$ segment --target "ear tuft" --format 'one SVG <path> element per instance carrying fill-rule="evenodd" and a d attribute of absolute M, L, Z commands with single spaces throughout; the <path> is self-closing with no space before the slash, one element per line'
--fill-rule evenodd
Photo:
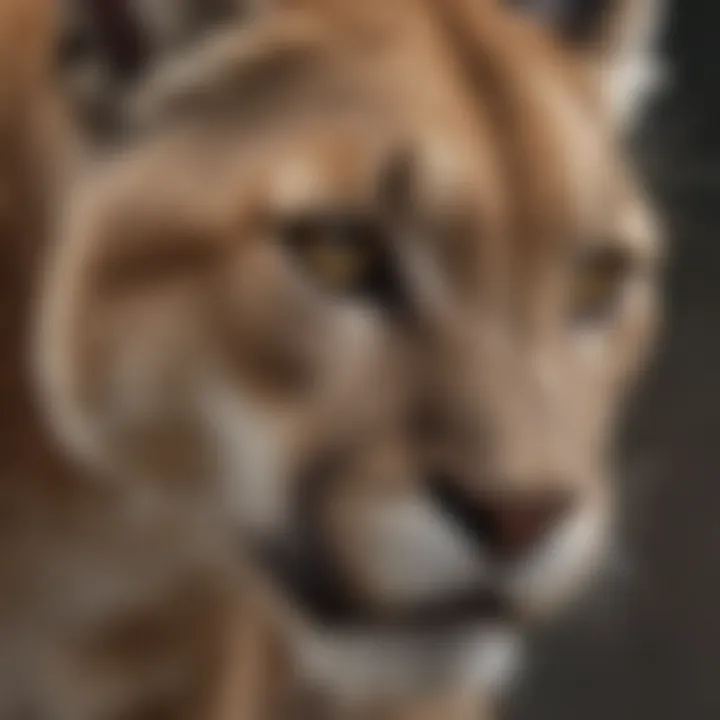
<path fill-rule="evenodd" d="M 659 35 L 662 29 L 667 0 L 512 0 L 512 6 L 551 28 L 571 47 L 602 63 L 608 72 L 607 85 L 609 100 L 618 123 L 626 127 L 630 124 L 651 93 L 663 82 L 665 73 L 657 51 Z"/>

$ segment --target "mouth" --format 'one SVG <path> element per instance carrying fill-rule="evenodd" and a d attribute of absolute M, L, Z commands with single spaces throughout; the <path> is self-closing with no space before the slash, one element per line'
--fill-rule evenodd
<path fill-rule="evenodd" d="M 480 552 L 475 559 L 472 535 L 477 528 L 460 523 L 448 510 L 442 510 L 442 535 L 448 525 L 459 535 L 467 534 L 465 553 L 465 571 L 468 575 L 458 587 L 442 588 L 430 595 L 423 593 L 404 598 L 402 602 L 373 604 L 354 591 L 314 524 L 308 520 L 296 526 L 290 538 L 262 542 L 255 545 L 255 555 L 274 583 L 294 604 L 296 609 L 312 623 L 332 630 L 377 632 L 395 637 L 426 635 L 489 624 L 513 624 L 516 619 L 513 604 L 502 583 L 496 582 L 498 572 L 479 581 L 469 579 L 469 565 L 480 561 Z M 403 564 L 413 566 L 413 572 L 432 576 L 436 569 L 432 560 L 425 564 L 408 557 Z M 390 541 L 386 547 L 379 547 L 370 553 L 375 557 L 395 551 Z M 430 534 L 433 518 L 427 515 L 419 518 L 428 522 L 421 532 Z M 414 545 L 415 537 L 401 538 L 400 545 Z"/>
<path fill-rule="evenodd" d="M 243 555 L 253 555 L 257 571 L 305 626 L 341 633 L 348 631 L 378 632 L 385 636 L 412 637 L 501 625 L 519 630 L 554 613 L 603 561 L 609 498 L 605 491 L 563 494 L 559 484 L 538 479 L 537 490 L 524 489 L 493 494 L 489 488 L 512 488 L 501 479 L 471 486 L 460 478 L 429 473 L 388 484 L 392 491 L 374 489 L 384 485 L 377 479 L 365 486 L 357 482 L 354 449 L 324 453 L 291 478 L 284 475 L 282 461 L 236 466 L 237 448 L 234 442 L 225 482 L 235 491 L 236 478 L 254 477 L 253 486 L 265 488 L 273 509 L 262 522 L 248 521 L 248 483 L 242 484 L 242 516 L 238 521 L 235 506 L 229 508 Z M 275 444 L 259 443 L 272 456 Z M 237 427 L 223 415 L 221 426 Z M 586 487 L 579 479 L 566 487 Z"/>
<path fill-rule="evenodd" d="M 597 563 L 605 513 L 601 503 L 550 492 L 496 495 L 467 490 L 453 478 L 425 476 L 422 483 L 407 483 L 407 490 L 389 494 L 372 492 L 343 495 L 343 463 L 334 454 L 284 486 L 293 488 L 282 522 L 259 529 L 246 528 L 239 540 L 245 551 L 249 550 L 260 573 L 304 625 L 324 631 L 378 633 L 384 637 L 405 638 L 473 632 L 479 628 L 500 626 L 518 630 L 552 612 Z"/>
<path fill-rule="evenodd" d="M 331 630 L 380 632 L 386 636 L 405 636 L 432 635 L 441 631 L 454 631 L 483 624 L 510 624 L 515 620 L 511 601 L 502 591 L 490 586 L 481 586 L 434 599 L 405 604 L 401 607 L 378 609 L 357 598 L 349 589 L 338 571 L 322 552 L 308 552 L 301 542 L 290 545 L 274 545 L 261 548 L 260 555 L 264 567 L 268 569 L 273 579 L 295 603 L 296 609 L 312 623 Z"/>
<path fill-rule="evenodd" d="M 298 613 L 311 625 L 338 632 L 377 632 L 386 637 L 425 637 L 499 626 L 520 629 L 535 617 L 542 617 L 574 593 L 574 588 L 595 572 L 604 557 L 605 515 L 593 508 L 575 512 L 547 531 L 523 553 L 514 558 L 498 557 L 489 562 L 483 555 L 486 535 L 480 532 L 485 526 L 485 514 L 463 516 L 460 508 L 445 498 L 446 502 L 426 504 L 431 509 L 416 515 L 414 527 L 402 522 L 397 513 L 389 513 L 387 519 L 394 535 L 388 537 L 374 528 L 376 544 L 365 555 L 369 566 L 376 570 L 377 584 L 407 582 L 414 591 L 394 596 L 391 601 L 376 603 L 354 592 L 346 576 L 333 560 L 333 554 L 308 523 L 288 541 L 267 542 L 256 547 L 258 559 L 276 587 L 293 603 Z M 451 552 L 463 552 L 466 556 L 457 566 L 454 578 L 446 572 L 454 561 Z M 418 578 L 425 582 L 429 576 L 434 592 L 419 592 Z M 436 556 L 438 538 L 449 543 Z M 388 566 L 378 569 L 393 553 Z M 391 591 L 400 592 L 396 583 Z M 398 580 L 404 570 L 406 577 Z"/>
<path fill-rule="evenodd" d="M 341 574 L 330 560 L 330 553 L 307 528 L 290 542 L 265 543 L 256 547 L 258 559 L 274 583 L 292 603 L 295 611 L 291 625 L 293 661 L 299 678 L 310 686 L 351 702 L 365 698 L 426 691 L 428 687 L 454 687 L 471 691 L 502 692 L 513 680 L 522 664 L 523 644 L 520 622 L 509 595 L 494 584 L 485 583 L 457 592 L 381 610 L 360 600 L 350 591 Z"/>
<path fill-rule="evenodd" d="M 265 578 L 282 596 L 284 607 L 293 609 L 287 616 L 294 665 L 301 681 L 339 697 L 354 699 L 423 691 L 430 687 L 450 687 L 488 693 L 505 692 L 523 666 L 525 628 L 567 599 L 569 584 L 583 580 L 598 559 L 599 538 L 603 537 L 605 516 L 600 505 L 577 504 L 567 516 L 547 527 L 515 558 L 489 552 L 488 547 L 503 533 L 489 509 L 446 488 L 455 486 L 444 482 L 395 500 L 381 497 L 352 516 L 363 531 L 356 536 L 368 576 L 374 575 L 375 589 L 384 588 L 375 599 L 359 593 L 321 529 L 323 525 L 316 513 L 323 506 L 322 495 L 304 494 L 305 503 L 296 503 L 291 523 L 273 537 L 267 535 L 250 546 Z"/>
<path fill-rule="evenodd" d="M 303 489 L 302 502 L 297 502 L 290 533 L 256 544 L 256 555 L 276 585 L 310 623 L 337 631 L 377 632 L 396 637 L 450 631 L 488 623 L 512 623 L 513 617 L 511 601 L 496 583 L 474 577 L 474 567 L 480 560 L 474 535 L 480 530 L 479 524 L 472 525 L 458 520 L 451 505 L 445 506 L 430 491 L 422 504 L 424 512 L 411 514 L 411 522 L 407 523 L 407 506 L 384 517 L 385 528 L 376 527 L 374 547 L 367 546 L 368 556 L 377 560 L 400 549 L 396 562 L 415 573 L 433 576 L 438 563 L 423 556 L 424 538 L 433 534 L 432 528 L 440 528 L 443 535 L 448 526 L 457 525 L 456 545 L 463 544 L 465 581 L 456 587 L 442 587 L 443 583 L 431 594 L 415 591 L 405 595 L 401 602 L 373 602 L 357 591 L 357 587 L 348 577 L 324 533 L 318 529 L 324 525 L 317 512 L 335 466 L 326 463 L 321 472 L 314 472 L 312 479 L 300 484 Z M 457 547 L 442 552 L 446 557 L 458 551 Z M 424 548 L 432 552 L 434 542 Z M 375 512 L 376 521 L 383 514 Z"/>
<path fill-rule="evenodd" d="M 509 599 L 492 588 L 479 588 L 430 602 L 423 602 L 391 612 L 379 612 L 354 599 L 326 561 L 318 554 L 304 554 L 298 543 L 260 547 L 258 557 L 272 577 L 274 583 L 293 604 L 292 620 L 288 626 L 293 640 L 291 644 L 292 659 L 298 678 L 307 686 L 349 702 L 408 693 L 426 692 L 429 687 L 453 687 L 474 692 L 502 692 L 513 679 L 523 663 L 523 641 Z"/>

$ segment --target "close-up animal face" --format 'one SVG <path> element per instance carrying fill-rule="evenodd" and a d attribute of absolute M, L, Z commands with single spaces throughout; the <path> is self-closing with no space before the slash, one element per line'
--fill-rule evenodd
<path fill-rule="evenodd" d="M 153 78 L 137 101 L 138 137 L 119 156 L 96 163 L 78 184 L 49 268 L 40 324 L 40 377 L 58 430 L 80 457 L 109 474 L 200 498 L 217 512 L 283 598 L 323 637 L 352 629 L 409 634 L 426 627 L 464 640 L 491 627 L 511 631 L 533 618 L 545 616 L 602 562 L 614 505 L 610 446 L 617 414 L 646 353 L 655 327 L 654 277 L 658 254 L 652 218 L 622 159 L 588 50 L 571 47 L 522 14 L 488 2 L 307 2 L 224 36 Z"/>

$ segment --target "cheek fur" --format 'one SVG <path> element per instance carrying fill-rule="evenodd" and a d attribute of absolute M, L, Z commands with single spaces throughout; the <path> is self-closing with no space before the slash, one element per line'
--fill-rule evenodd
<path fill-rule="evenodd" d="M 264 536 L 280 534 L 288 524 L 290 515 L 289 456 L 282 425 L 273 419 L 255 403 L 241 397 L 235 390 L 213 385 L 206 390 L 203 400 L 204 412 L 215 453 L 216 470 L 221 492 L 232 520 L 244 530 Z"/>

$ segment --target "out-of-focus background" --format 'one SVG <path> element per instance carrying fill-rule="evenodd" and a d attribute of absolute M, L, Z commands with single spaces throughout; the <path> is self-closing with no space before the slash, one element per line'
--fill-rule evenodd
<path fill-rule="evenodd" d="M 630 557 L 622 579 L 592 592 L 573 617 L 537 638 L 531 672 L 514 705 L 512 716 L 518 720 L 713 720 L 720 717 L 720 4 L 714 0 L 673 0 L 663 43 L 674 74 L 672 85 L 649 107 L 635 137 L 635 149 L 649 185 L 667 222 L 670 263 L 667 277 L 668 312 L 662 351 L 628 421 L 623 440 L 625 541 Z"/>

